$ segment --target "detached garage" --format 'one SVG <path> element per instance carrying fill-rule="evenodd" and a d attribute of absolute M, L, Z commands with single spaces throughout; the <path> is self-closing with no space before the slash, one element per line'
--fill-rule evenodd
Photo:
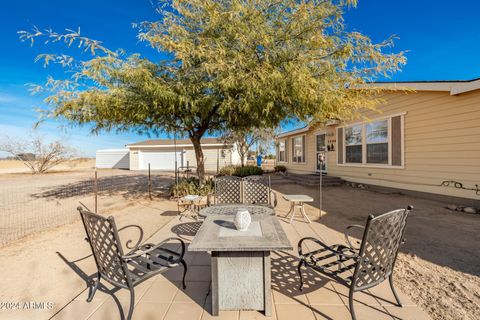
<path fill-rule="evenodd" d="M 174 140 L 166 139 L 159 139 L 157 140 L 148 140 L 127 145 L 126 147 L 129 151 L 130 161 L 130 170 L 147 170 L 149 163 L 152 170 L 156 170 L 175 171 L 175 158 L 179 167 L 196 167 L 196 158 L 192 143 L 187 139 L 177 140 L 175 148 Z M 201 140 L 202 147 L 205 159 L 205 170 L 208 172 L 215 172 L 225 166 L 233 164 L 240 164 L 240 158 L 238 152 L 234 144 L 226 144 L 218 138 L 206 138 Z"/>
<path fill-rule="evenodd" d="M 168 151 L 163 151 L 146 150 L 138 152 L 138 170 L 147 170 L 150 163 L 150 170 L 166 170 L 175 171 L 175 154 L 177 159 L 177 165 L 182 166 L 183 161 L 182 152 Z"/>
<path fill-rule="evenodd" d="M 130 157 L 128 149 L 105 149 L 101 150 L 96 150 L 96 168 L 105 168 L 126 169 L 130 169 Z"/>

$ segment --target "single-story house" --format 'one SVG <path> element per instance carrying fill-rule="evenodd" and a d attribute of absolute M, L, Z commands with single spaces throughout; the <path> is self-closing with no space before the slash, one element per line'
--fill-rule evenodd
<path fill-rule="evenodd" d="M 376 83 L 371 85 L 390 88 L 381 97 L 384 102 L 378 106 L 376 111 L 367 110 L 359 120 L 345 122 L 331 121 L 323 123 L 312 123 L 302 128 L 279 134 L 276 138 L 277 152 L 277 164 L 286 166 L 288 172 L 300 174 L 309 174 L 323 172 L 352 182 L 439 195 L 443 195 L 480 200 L 480 78 L 469 81 L 435 81 L 392 83 Z M 325 165 L 320 169 L 319 155 L 325 155 Z M 414 89 L 407 92 L 401 88 Z"/>
<path fill-rule="evenodd" d="M 147 170 L 149 163 L 152 170 L 160 170 L 175 171 L 175 158 L 177 158 L 177 167 L 197 167 L 195 153 L 193 146 L 190 140 L 186 139 L 177 140 L 176 145 L 173 139 L 158 139 L 156 140 L 146 140 L 141 142 L 125 145 L 129 152 L 130 170 Z M 240 157 L 235 144 L 227 144 L 217 138 L 203 138 L 201 143 L 205 161 L 205 172 L 215 172 L 225 166 L 235 164 L 240 164 Z"/>

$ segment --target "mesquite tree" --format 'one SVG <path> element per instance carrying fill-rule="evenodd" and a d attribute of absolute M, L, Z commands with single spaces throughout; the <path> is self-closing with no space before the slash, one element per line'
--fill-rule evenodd
<path fill-rule="evenodd" d="M 254 145 L 258 145 L 260 147 L 264 147 L 273 141 L 275 132 L 274 129 L 268 128 L 246 128 L 248 129 L 229 130 L 225 132 L 223 140 L 228 143 L 236 144 L 237 148 L 241 161 L 241 167 L 245 166 L 248 154 L 251 149 Z"/>
<path fill-rule="evenodd" d="M 218 134 L 228 129 L 273 128 L 286 118 L 306 120 L 347 119 L 357 115 L 361 108 L 373 108 L 378 101 L 375 97 L 381 89 L 372 90 L 363 85 L 379 76 L 388 76 L 399 69 L 405 62 L 404 53 L 392 53 L 393 37 L 381 43 L 374 43 L 365 35 L 345 30 L 342 13 L 357 2 L 353 0 L 160 0 L 158 21 L 137 23 L 138 38 L 168 57 L 159 62 L 150 61 L 138 54 L 127 54 L 123 51 L 106 49 L 101 42 L 82 36 L 79 30 L 60 33 L 49 30 L 20 31 L 20 39 L 30 41 L 43 37 L 48 41 L 63 41 L 69 46 L 76 44 L 91 54 L 87 59 L 79 60 L 64 54 L 44 54 L 37 57 L 46 63 L 58 63 L 73 72 L 69 78 L 61 80 L 51 78 L 43 85 L 33 87 L 34 92 L 45 92 L 48 109 L 45 116 L 61 117 L 78 124 L 90 124 L 94 133 L 100 130 L 127 130 L 152 133 L 177 132 L 190 138 L 195 149 L 199 178 L 204 179 L 204 160 L 200 139 L 206 134 Z"/>
<path fill-rule="evenodd" d="M 23 139 L 6 136 L 2 138 L 2 142 L 0 144 L 0 150 L 11 154 L 13 158 L 23 162 L 23 164 L 28 167 L 32 174 L 42 174 L 59 165 L 67 162 L 73 159 L 77 154 L 76 150 L 66 145 L 64 141 L 57 140 L 49 143 L 45 141 L 44 137 L 34 132 L 32 135 L 31 139 Z"/>

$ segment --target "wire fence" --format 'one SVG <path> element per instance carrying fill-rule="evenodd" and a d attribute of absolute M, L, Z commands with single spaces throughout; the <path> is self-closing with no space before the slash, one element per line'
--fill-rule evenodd
<path fill-rule="evenodd" d="M 0 247 L 31 234 L 73 222 L 80 218 L 76 209 L 81 202 L 91 210 L 101 213 L 109 213 L 117 208 L 126 207 L 130 201 L 150 200 L 167 195 L 170 184 L 174 181 L 173 175 L 157 172 L 147 173 L 126 171 L 122 172 L 105 170 L 96 173 L 73 173 L 38 175 L 31 176 L 25 175 L 12 178 L 0 179 Z"/>

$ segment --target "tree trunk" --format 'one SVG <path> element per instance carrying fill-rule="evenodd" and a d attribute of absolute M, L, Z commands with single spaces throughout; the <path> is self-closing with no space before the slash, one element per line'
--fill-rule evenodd
<path fill-rule="evenodd" d="M 198 137 L 190 137 L 191 140 L 194 148 L 196 158 L 197 166 L 197 172 L 199 179 L 200 186 L 201 185 L 203 185 L 205 178 L 204 156 L 200 140 L 202 138 Z"/>
<path fill-rule="evenodd" d="M 246 163 L 246 159 L 248 154 L 248 146 L 243 142 L 245 141 L 239 141 L 238 144 L 239 154 L 241 158 L 241 167 L 244 167 Z"/>

